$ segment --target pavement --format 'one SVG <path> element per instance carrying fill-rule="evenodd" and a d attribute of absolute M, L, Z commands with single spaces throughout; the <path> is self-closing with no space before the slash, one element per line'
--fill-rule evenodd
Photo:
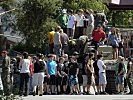
<path fill-rule="evenodd" d="M 50 95 L 38 96 L 34 96 L 30 95 L 32 96 L 24 97 L 23 96 L 22 100 L 133 100 L 133 95 Z"/>

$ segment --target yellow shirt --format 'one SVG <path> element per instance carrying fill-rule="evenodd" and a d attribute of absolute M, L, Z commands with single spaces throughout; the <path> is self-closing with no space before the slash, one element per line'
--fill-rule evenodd
<path fill-rule="evenodd" d="M 53 44 L 54 42 L 54 36 L 55 32 L 54 31 L 50 31 L 52 32 L 49 32 L 48 36 L 49 40 L 49 44 Z"/>

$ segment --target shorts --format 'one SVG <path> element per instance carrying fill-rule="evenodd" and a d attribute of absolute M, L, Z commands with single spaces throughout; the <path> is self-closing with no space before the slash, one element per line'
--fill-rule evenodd
<path fill-rule="evenodd" d="M 58 76 L 57 79 L 57 85 L 62 85 L 63 78 Z"/>
<path fill-rule="evenodd" d="M 61 56 L 61 45 L 59 44 L 55 44 L 54 47 L 54 51 L 56 55 Z"/>
<path fill-rule="evenodd" d="M 44 81 L 44 72 L 39 72 L 41 73 L 35 73 L 33 76 L 33 86 L 42 86 Z"/>
<path fill-rule="evenodd" d="M 48 81 L 48 77 L 44 77 L 44 83 L 47 83 Z"/>
<path fill-rule="evenodd" d="M 105 85 L 107 84 L 106 76 L 106 73 L 102 72 L 100 73 L 99 74 L 99 85 L 102 85 L 100 84 Z"/>
<path fill-rule="evenodd" d="M 70 75 L 69 78 L 69 86 L 73 86 L 78 85 L 78 77 L 74 75 Z"/>
<path fill-rule="evenodd" d="M 68 85 L 68 77 L 66 76 L 63 77 L 62 85 Z"/>
<path fill-rule="evenodd" d="M 50 78 L 48 80 L 48 85 L 56 85 L 56 76 L 54 75 L 50 75 Z"/>
<path fill-rule="evenodd" d="M 99 76 L 95 76 L 95 85 L 98 86 L 99 86 Z"/>
<path fill-rule="evenodd" d="M 118 48 L 118 46 L 114 45 L 112 45 L 112 48 Z"/>
<path fill-rule="evenodd" d="M 86 86 L 88 82 L 88 78 L 87 75 L 82 75 L 83 79 L 83 86 Z"/>
<path fill-rule="evenodd" d="M 120 76 L 116 76 L 116 85 L 124 85 L 124 75 L 118 75 Z"/>
<path fill-rule="evenodd" d="M 94 45 L 96 47 L 93 49 L 98 50 L 99 46 L 99 43 L 94 40 L 93 39 L 91 45 Z"/>

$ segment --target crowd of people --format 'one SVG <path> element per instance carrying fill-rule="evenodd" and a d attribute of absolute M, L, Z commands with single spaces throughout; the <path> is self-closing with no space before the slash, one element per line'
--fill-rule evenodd
<path fill-rule="evenodd" d="M 52 28 L 48 35 L 49 41 L 49 54 L 45 55 L 38 53 L 35 55 L 30 55 L 26 52 L 19 56 L 15 58 L 10 59 L 7 55 L 7 51 L 3 51 L 2 54 L 3 59 L 2 66 L 2 79 L 4 94 L 7 95 L 11 92 L 8 91 L 14 92 L 13 93 L 17 91 L 17 95 L 23 96 L 21 95 L 28 96 L 30 93 L 34 96 L 38 94 L 40 96 L 45 95 L 66 94 L 75 95 L 80 94 L 87 95 L 91 94 L 90 87 L 92 86 L 94 90 L 94 95 L 100 95 L 100 94 L 104 95 L 108 94 L 106 91 L 106 86 L 108 83 L 106 77 L 106 68 L 109 67 L 105 65 L 103 59 L 103 55 L 98 52 L 99 46 L 104 44 L 112 46 L 113 50 L 113 59 L 117 60 L 117 63 L 115 71 L 116 80 L 115 85 L 116 83 L 116 94 L 124 94 L 125 88 L 125 83 L 127 83 L 130 90 L 129 94 L 133 94 L 133 68 L 132 59 L 128 58 L 127 64 L 126 62 L 126 58 L 124 55 L 124 37 L 122 37 L 118 29 L 114 27 L 107 33 L 106 26 L 108 22 L 104 13 L 93 12 L 91 9 L 83 11 L 82 9 L 78 9 L 77 14 L 74 14 L 73 10 L 68 10 L 68 15 L 66 9 L 63 9 L 62 14 L 58 16 L 56 20 L 59 25 L 54 29 Z M 71 51 L 70 42 L 75 39 L 86 41 L 78 48 L 83 52 L 82 54 L 78 51 L 71 52 Z M 90 45 L 93 45 L 95 50 L 94 52 L 86 52 L 82 49 L 84 44 L 87 44 L 88 41 L 92 41 Z M 6 86 L 10 84 L 13 87 Z M 131 44 L 132 46 L 132 41 Z"/>

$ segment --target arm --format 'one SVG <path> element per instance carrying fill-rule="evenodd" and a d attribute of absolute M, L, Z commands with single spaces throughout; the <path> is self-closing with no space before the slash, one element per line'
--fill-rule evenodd
<path fill-rule="evenodd" d="M 120 75 L 124 72 L 124 67 L 120 72 L 120 73 L 117 74 Z"/>
<path fill-rule="evenodd" d="M 105 68 L 106 70 L 106 66 L 102 60 L 101 64 L 104 70 Z"/>
<path fill-rule="evenodd" d="M 103 69 L 106 69 L 106 67 L 107 66 L 103 65 Z"/>
<path fill-rule="evenodd" d="M 21 58 L 19 65 L 18 69 L 19 68 L 20 70 L 22 66 L 22 62 L 23 62 Z"/>
<path fill-rule="evenodd" d="M 79 70 L 79 68 L 77 68 L 76 76 L 77 74 L 78 76 Z"/>
<path fill-rule="evenodd" d="M 133 63 L 129 64 L 130 68 L 128 72 L 127 73 L 127 77 L 128 77 L 132 70 L 132 64 Z"/>

